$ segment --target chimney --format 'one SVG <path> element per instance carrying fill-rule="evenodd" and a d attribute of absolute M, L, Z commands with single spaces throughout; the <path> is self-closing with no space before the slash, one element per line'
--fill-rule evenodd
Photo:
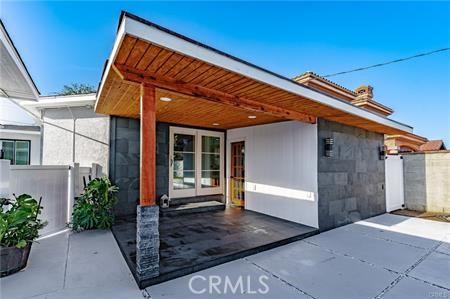
<path fill-rule="evenodd" d="M 361 86 L 355 89 L 355 91 L 357 94 L 357 99 L 361 99 L 372 100 L 373 98 L 373 87 L 369 85 L 361 85 Z"/>

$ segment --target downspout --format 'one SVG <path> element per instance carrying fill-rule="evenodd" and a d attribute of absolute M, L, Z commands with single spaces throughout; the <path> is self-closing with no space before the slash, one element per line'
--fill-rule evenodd
<path fill-rule="evenodd" d="M 75 163 L 75 137 L 76 123 L 76 119 L 73 114 L 72 111 L 69 106 L 66 106 L 71 115 L 73 122 L 72 139 L 72 163 Z"/>

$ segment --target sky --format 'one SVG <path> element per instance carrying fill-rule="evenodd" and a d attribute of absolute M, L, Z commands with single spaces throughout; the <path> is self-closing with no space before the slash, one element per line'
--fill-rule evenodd
<path fill-rule="evenodd" d="M 450 46 L 450 2 L 156 2 L 150 1 L 130 2 L 91 2 L 87 1 L 71 2 L 16 2 L 0 1 L 0 14 L 5 25 L 42 95 L 59 92 L 66 83 L 87 83 L 97 87 L 105 60 L 109 57 L 115 37 L 120 11 L 125 10 L 211 46 L 287 77 L 293 77 L 306 71 L 313 71 L 321 76 L 405 57 Z M 450 149 L 450 50 L 432 55 L 373 69 L 328 78 L 352 90 L 365 83 L 374 86 L 374 99 L 395 110 L 391 118 L 414 127 L 414 133 L 432 139 L 443 139 Z"/>

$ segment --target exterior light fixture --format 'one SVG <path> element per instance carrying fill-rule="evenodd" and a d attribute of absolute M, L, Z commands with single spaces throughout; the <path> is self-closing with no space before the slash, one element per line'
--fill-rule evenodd
<path fill-rule="evenodd" d="M 256 119 L 256 116 L 254 115 L 249 115 L 248 118 L 251 119 Z"/>
<path fill-rule="evenodd" d="M 161 97 L 160 100 L 164 102 L 170 102 L 173 100 L 171 98 L 167 97 Z"/>
<path fill-rule="evenodd" d="M 215 126 L 219 126 L 219 123 L 214 123 L 211 125 Z"/>
<path fill-rule="evenodd" d="M 328 157 L 332 157 L 333 155 L 333 148 L 334 142 L 333 138 L 332 138 L 328 137 L 330 138 L 325 138 L 325 156 Z"/>
<path fill-rule="evenodd" d="M 379 159 L 381 160 L 385 160 L 386 154 L 386 150 L 385 146 L 379 146 Z"/>

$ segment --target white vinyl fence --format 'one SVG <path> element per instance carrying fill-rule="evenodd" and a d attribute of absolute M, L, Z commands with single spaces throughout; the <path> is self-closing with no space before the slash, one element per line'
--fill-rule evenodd
<path fill-rule="evenodd" d="M 10 165 L 2 159 L 0 164 L 1 178 L 1 185 L 6 186 L 7 192 L 1 195 L 12 197 L 13 194 L 19 195 L 25 193 L 31 195 L 37 200 L 42 197 L 41 204 L 43 208 L 41 217 L 48 222 L 47 226 L 39 233 L 42 235 L 48 235 L 62 230 L 66 228 L 71 219 L 72 209 L 75 197 L 80 195 L 84 188 L 83 175 L 87 184 L 89 181 L 89 177 L 94 178 L 102 175 L 101 170 L 98 165 L 93 164 L 93 167 L 79 167 L 77 163 L 73 165 L 30 165 L 22 166 Z"/>
<path fill-rule="evenodd" d="M 403 157 L 399 155 L 397 156 L 391 155 L 386 156 L 385 165 L 386 189 L 386 205 L 387 213 L 404 207 L 404 185 L 403 162 Z"/>
<path fill-rule="evenodd" d="M 42 235 L 54 233 L 65 228 L 70 218 L 74 194 L 74 189 L 71 183 L 73 175 L 73 167 L 69 166 L 11 166 L 10 175 L 10 195 L 14 194 L 19 195 L 25 193 L 31 195 L 37 200 L 42 197 L 41 204 L 43 208 L 41 217 L 48 222 L 47 226 L 41 231 Z"/>

